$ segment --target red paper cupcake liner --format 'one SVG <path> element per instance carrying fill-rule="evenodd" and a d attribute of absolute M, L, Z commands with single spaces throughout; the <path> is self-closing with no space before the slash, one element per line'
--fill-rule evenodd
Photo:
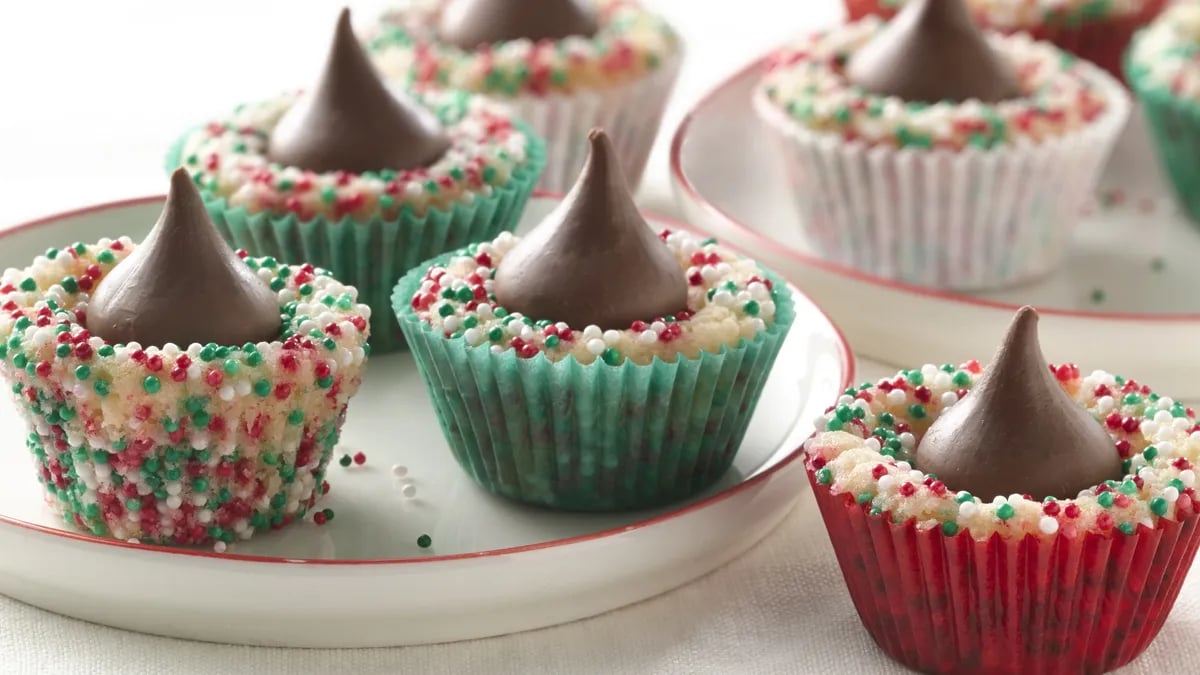
<path fill-rule="evenodd" d="M 1026 675 L 1103 673 L 1129 663 L 1141 653 L 1158 634 L 1176 600 L 1200 542 L 1200 520 L 1190 499 L 1180 498 L 1181 522 L 1161 520 L 1156 528 L 1139 527 L 1135 534 L 1035 537 L 1007 541 L 999 535 L 978 542 L 965 532 L 946 537 L 938 527 L 919 531 L 914 521 L 896 525 L 885 515 L 872 515 L 849 495 L 833 494 L 829 487 L 818 484 L 810 464 L 808 475 L 853 602 L 870 636 L 892 658 L 909 667 L 927 673 L 1021 674 Z"/>
<path fill-rule="evenodd" d="M 1037 39 L 1049 41 L 1063 49 L 1098 65 L 1123 82 L 1121 59 L 1135 32 L 1153 19 L 1169 4 L 1169 0 L 1147 0 L 1138 12 L 1118 17 L 1084 20 L 1078 23 L 1046 24 L 1028 28 L 1012 29 L 998 29 L 1004 32 L 1028 32 Z M 879 0 L 843 0 L 850 20 L 857 20 L 872 15 L 888 18 L 895 15 L 899 8 L 886 6 Z"/>

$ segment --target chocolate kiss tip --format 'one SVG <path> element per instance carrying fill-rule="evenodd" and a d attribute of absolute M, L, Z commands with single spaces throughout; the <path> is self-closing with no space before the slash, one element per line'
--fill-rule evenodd
<path fill-rule="evenodd" d="M 326 61 L 316 86 L 300 97 L 275 125 L 268 143 L 268 157 L 273 162 L 317 172 L 345 171 L 355 173 L 389 170 L 406 170 L 429 165 L 443 156 L 451 144 L 435 114 L 405 96 L 394 94 L 383 81 L 354 33 L 349 8 L 340 11 Z"/>
<path fill-rule="evenodd" d="M 277 339 L 280 329 L 280 313 L 276 296 L 220 237 L 208 215 L 204 202 L 187 171 L 181 167 L 171 175 L 169 192 L 157 223 L 140 245 L 107 274 L 90 297 L 86 315 L 87 328 L 94 334 L 116 345 L 135 342 L 148 347 L 172 343 L 182 347 L 195 343 L 218 343 L 226 346 Z"/>
<path fill-rule="evenodd" d="M 437 32 L 440 40 L 465 50 L 473 50 L 485 45 L 524 38 L 535 41 L 560 39 L 572 36 L 592 37 L 599 31 L 599 22 L 592 3 L 579 0 L 451 0 L 445 4 L 438 21 Z"/>
<path fill-rule="evenodd" d="M 877 95 L 898 97 L 906 101 L 932 103 L 943 101 L 961 102 L 972 99 L 993 103 L 1018 97 L 1022 93 L 1015 70 L 1007 60 L 993 49 L 972 18 L 963 0 L 910 0 L 899 13 L 850 59 L 846 73 L 852 83 Z"/>
<path fill-rule="evenodd" d="M 946 410 L 930 427 L 916 449 L 914 459 L 917 469 L 937 475 L 951 490 L 964 490 L 983 500 L 1014 494 L 1028 494 L 1038 500 L 1048 497 L 1073 498 L 1081 491 L 1122 475 L 1122 464 L 1112 439 L 1092 415 L 1066 393 L 1046 363 L 1037 338 L 1038 312 L 1028 305 L 1018 310 L 985 374 L 962 400 Z"/>
<path fill-rule="evenodd" d="M 611 142 L 604 130 L 594 129 L 589 133 L 590 152 L 577 182 L 558 207 L 502 259 L 497 271 L 494 292 L 499 303 L 510 311 L 516 311 L 535 319 L 561 320 L 577 330 L 593 325 L 606 329 L 627 329 L 635 320 L 649 320 L 677 313 L 687 308 L 687 283 L 678 261 L 646 223 L 633 202 Z"/>

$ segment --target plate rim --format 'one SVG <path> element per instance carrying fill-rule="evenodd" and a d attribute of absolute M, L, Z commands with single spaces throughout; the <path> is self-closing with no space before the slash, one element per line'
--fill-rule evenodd
<path fill-rule="evenodd" d="M 737 82 L 763 68 L 773 50 L 764 55 L 756 57 L 711 87 L 688 108 L 672 135 L 669 147 L 669 171 L 672 184 L 684 197 L 735 232 L 761 246 L 770 246 L 793 262 L 814 267 L 842 278 L 867 284 L 885 290 L 971 307 L 1002 310 L 1010 314 L 1018 310 L 1022 305 L 971 296 L 907 283 L 878 276 L 823 259 L 761 234 L 707 199 L 693 183 L 683 166 L 682 151 L 694 121 L 702 109 L 711 104 L 714 99 Z M 1140 313 L 1037 307 L 1041 315 L 1102 321 L 1163 323 L 1172 324 L 1200 322 L 1200 313 Z"/>
<path fill-rule="evenodd" d="M 234 563 L 343 567 L 431 564 L 466 560 L 500 558 L 596 541 L 647 528 L 697 512 L 726 501 L 765 482 L 797 460 L 801 454 L 802 446 L 798 446 L 766 470 L 736 485 L 684 507 L 635 522 L 590 533 L 530 544 L 465 553 L 402 558 L 356 559 L 349 560 L 278 557 L 175 548 L 156 544 L 133 543 L 37 524 L 0 514 L 0 525 L 80 543 L 95 544 L 156 554 L 218 560 Z M 0 228 L 0 243 L 11 236 L 40 228 L 61 220 L 86 216 L 100 212 L 136 207 L 165 200 L 165 193 L 96 203 Z M 809 302 L 833 329 L 843 373 L 839 389 L 843 390 L 853 385 L 857 365 L 852 349 L 841 329 L 821 306 L 800 289 L 799 295 Z M 673 228 L 695 233 L 695 228 L 677 219 L 642 209 L 642 213 L 652 220 L 664 223 Z M 564 194 L 536 189 L 530 198 L 561 200 Z M 732 250 L 741 253 L 738 247 L 725 244 Z"/>

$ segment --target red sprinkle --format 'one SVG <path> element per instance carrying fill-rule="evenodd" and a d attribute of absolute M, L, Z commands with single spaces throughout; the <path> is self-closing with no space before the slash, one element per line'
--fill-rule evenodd
<path fill-rule="evenodd" d="M 353 455 L 353 462 L 357 465 L 362 465 L 366 463 L 367 458 L 364 452 L 358 452 Z"/>

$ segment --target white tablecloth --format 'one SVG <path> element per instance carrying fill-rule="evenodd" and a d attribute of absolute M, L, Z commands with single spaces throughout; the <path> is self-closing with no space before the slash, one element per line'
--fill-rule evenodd
<path fill-rule="evenodd" d="M 582 622 L 534 632 L 467 643 L 387 650 L 329 651 L 266 649 L 211 645 L 141 635 L 82 623 L 0 597 L 0 672 L 99 673 L 162 675 L 197 672 L 244 673 L 892 673 L 905 672 L 880 655 L 857 621 L 811 497 L 806 493 L 793 513 L 758 546 L 723 569 L 685 587 L 637 605 Z M 0 226 L 94 201 L 162 191 L 163 178 L 158 168 L 163 146 L 187 123 L 283 86 L 302 84 L 320 60 L 335 0 L 180 3 L 155 0 L 29 2 L 0 9 L 0 149 Z M 659 0 L 690 42 L 689 62 L 664 129 L 672 129 L 686 107 L 712 83 L 771 44 L 805 27 L 835 21 L 840 15 L 838 0 Z M 1200 657 L 1200 578 L 1193 574 L 1159 639 L 1126 673 L 1197 672 Z M 651 209 L 669 211 L 664 131 L 642 197 Z M 858 379 L 873 379 L 895 369 L 861 362 Z M 365 10 L 380 2 L 352 3 Z"/>

